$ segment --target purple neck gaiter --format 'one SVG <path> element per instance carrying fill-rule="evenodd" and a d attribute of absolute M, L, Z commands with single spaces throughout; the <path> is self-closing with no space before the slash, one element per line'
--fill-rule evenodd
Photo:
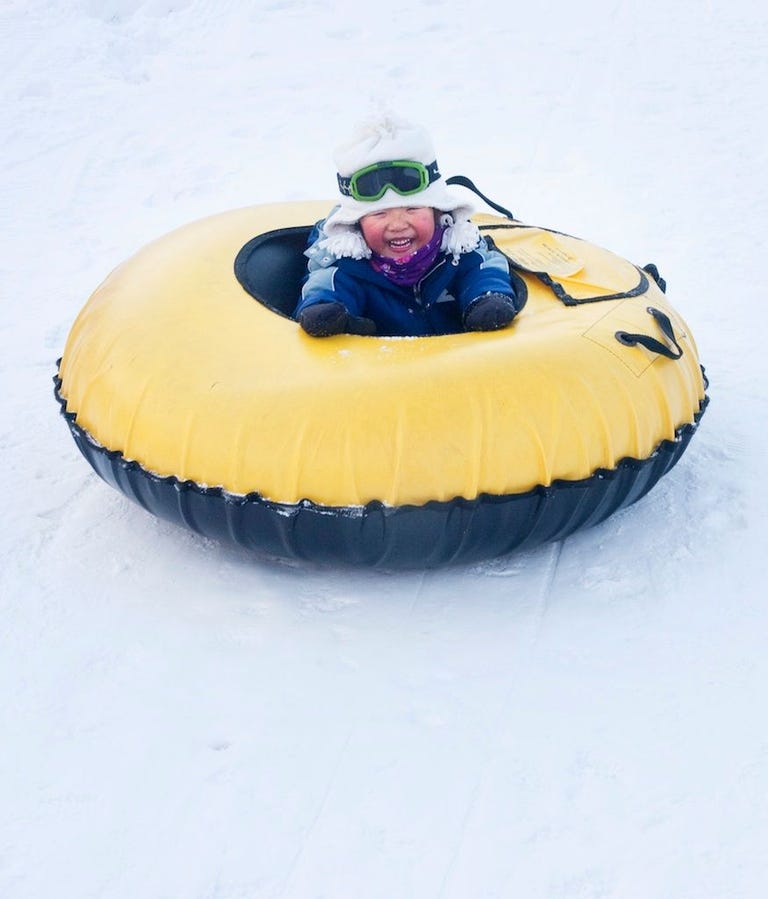
<path fill-rule="evenodd" d="M 408 257 L 402 260 L 398 260 L 372 253 L 370 263 L 374 269 L 382 273 L 391 281 L 401 286 L 413 286 L 423 277 L 433 264 L 440 250 L 444 228 L 436 227 L 434 234 L 427 244 Z"/>

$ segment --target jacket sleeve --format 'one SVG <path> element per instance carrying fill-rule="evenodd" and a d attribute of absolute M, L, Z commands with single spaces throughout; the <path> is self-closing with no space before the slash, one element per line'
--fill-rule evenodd
<path fill-rule="evenodd" d="M 352 279 L 344 272 L 340 270 L 337 264 L 338 260 L 320 247 L 319 242 L 325 237 L 322 228 L 323 222 L 319 222 L 312 231 L 305 254 L 308 258 L 308 272 L 303 283 L 300 299 L 294 311 L 294 318 L 298 318 L 301 311 L 311 305 L 327 302 L 341 302 L 350 314 L 356 316 L 362 315 L 362 299 Z"/>
<path fill-rule="evenodd" d="M 294 319 L 307 307 L 318 303 L 331 302 L 339 302 L 343 304 L 351 316 L 361 316 L 365 314 L 363 298 L 359 295 L 359 288 L 349 276 L 335 265 L 325 267 L 310 271 L 306 278 L 303 286 L 300 300 L 294 312 Z"/>
<path fill-rule="evenodd" d="M 489 247 L 484 237 L 479 246 L 470 253 L 461 257 L 456 284 L 456 296 L 463 314 L 473 301 L 484 294 L 491 292 L 511 296 L 517 307 L 518 299 L 510 278 L 509 267 L 506 257 L 498 251 Z"/>

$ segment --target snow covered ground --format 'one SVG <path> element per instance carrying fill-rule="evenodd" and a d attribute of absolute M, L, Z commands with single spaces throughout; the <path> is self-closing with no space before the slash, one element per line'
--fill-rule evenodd
<path fill-rule="evenodd" d="M 3 524 L 0 549 L 0 896 L 10 899 L 339 899 L 492 899 L 759 899 L 768 885 L 768 773 L 765 430 L 766 88 L 766 17 L 758 0 L 520 4 L 396 0 L 378 11 L 353 0 L 0 0 L 2 219 L 0 223 Z M 646 499 L 600 526 L 554 545 L 469 567 L 403 574 L 329 569 L 256 559 L 156 521 L 99 481 L 78 454 L 53 401 L 51 379 L 73 318 L 105 273 L 147 241 L 191 219 L 250 203 L 334 196 L 331 147 L 380 99 L 429 126 L 445 173 L 465 173 L 522 219 L 586 237 L 641 264 L 657 261 L 674 304 L 689 322 L 711 381 L 711 405 L 686 456 Z"/>

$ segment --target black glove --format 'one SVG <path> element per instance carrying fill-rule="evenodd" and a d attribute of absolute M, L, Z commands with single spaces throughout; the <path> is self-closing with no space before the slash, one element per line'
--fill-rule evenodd
<path fill-rule="evenodd" d="M 310 336 L 320 337 L 333 335 L 345 332 L 348 316 L 347 310 L 341 302 L 324 302 L 308 306 L 299 315 L 299 324 Z"/>
<path fill-rule="evenodd" d="M 348 319 L 347 323 L 346 332 L 350 334 L 365 336 L 372 336 L 376 335 L 377 331 L 375 322 L 370 318 L 348 315 Z"/>
<path fill-rule="evenodd" d="M 350 315 L 342 303 L 334 301 L 319 303 L 309 306 L 299 314 L 299 322 L 302 328 L 310 335 L 316 337 L 322 337 L 345 333 L 370 336 L 376 333 L 375 323 L 370 319 Z"/>
<path fill-rule="evenodd" d="M 490 331 L 500 329 L 508 325 L 516 315 L 518 310 L 514 298 L 500 293 L 489 292 L 473 300 L 464 313 L 464 327 L 466 331 Z"/>

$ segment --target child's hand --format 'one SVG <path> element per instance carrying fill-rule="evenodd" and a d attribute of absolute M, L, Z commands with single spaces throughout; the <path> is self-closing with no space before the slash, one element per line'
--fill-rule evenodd
<path fill-rule="evenodd" d="M 514 299 L 504 294 L 489 292 L 473 300 L 464 314 L 464 327 L 466 331 L 490 331 L 500 329 L 508 325 L 513 319 L 518 311 Z"/>
<path fill-rule="evenodd" d="M 344 305 L 339 302 L 325 302 L 312 305 L 303 310 L 299 316 L 299 324 L 310 336 L 321 337 L 343 333 L 346 329 L 348 313 Z"/>
<path fill-rule="evenodd" d="M 312 336 L 317 337 L 331 336 L 342 333 L 370 336 L 376 333 L 375 323 L 371 319 L 350 315 L 344 305 L 339 302 L 322 302 L 308 307 L 299 314 L 299 323 L 306 332 Z"/>

